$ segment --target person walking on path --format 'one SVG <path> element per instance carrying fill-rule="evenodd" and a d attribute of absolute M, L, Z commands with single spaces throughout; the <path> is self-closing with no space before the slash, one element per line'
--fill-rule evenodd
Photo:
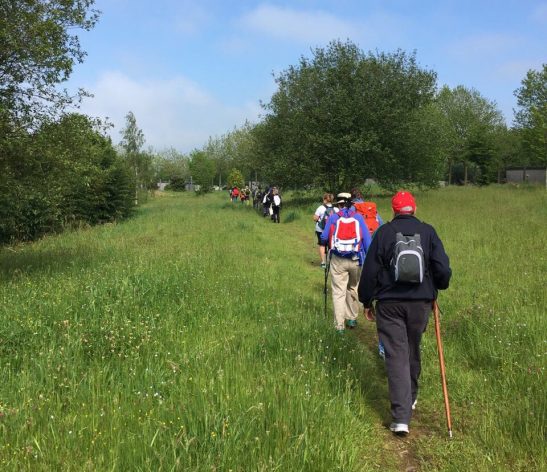
<path fill-rule="evenodd" d="M 328 243 L 330 250 L 330 268 L 335 327 L 340 334 L 344 333 L 345 327 L 354 328 L 357 324 L 357 318 L 359 310 L 358 295 L 357 291 L 361 268 L 367 251 L 371 242 L 371 238 L 362 216 L 350 210 L 352 196 L 348 193 L 338 193 L 336 202 L 340 207 L 339 212 L 331 215 L 328 219 L 321 235 L 321 240 L 324 244 Z"/>
<path fill-rule="evenodd" d="M 402 191 L 397 193 L 392 199 L 393 220 L 377 229 L 364 264 L 358 290 L 359 300 L 363 303 L 365 317 L 371 321 L 376 321 L 379 338 L 384 346 L 392 420 L 390 430 L 399 436 L 408 434 L 412 411 L 416 404 L 418 392 L 418 381 L 421 369 L 420 342 L 427 325 L 433 302 L 437 297 L 438 290 L 447 289 L 451 276 L 450 261 L 434 228 L 415 217 L 416 203 L 411 193 Z M 373 300 L 377 303 L 374 309 Z"/>
<path fill-rule="evenodd" d="M 328 219 L 332 214 L 338 212 L 338 208 L 333 206 L 334 195 L 330 193 L 324 193 L 323 198 L 323 202 L 316 210 L 313 216 L 313 220 L 315 221 L 315 229 L 321 262 L 321 268 L 326 269 L 326 245 L 321 240 L 321 235 Z"/>
<path fill-rule="evenodd" d="M 274 223 L 280 223 L 281 198 L 279 194 L 279 191 L 277 187 L 273 187 L 272 194 L 273 195 L 272 200 L 271 206 L 272 210 L 272 214 L 271 218 Z"/>

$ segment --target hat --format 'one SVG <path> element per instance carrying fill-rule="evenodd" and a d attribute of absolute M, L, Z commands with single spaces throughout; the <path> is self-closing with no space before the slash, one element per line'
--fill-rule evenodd
<path fill-rule="evenodd" d="M 401 214 L 413 214 L 416 209 L 416 204 L 414 198 L 410 192 L 401 191 L 396 193 L 392 200 L 392 208 L 394 213 Z"/>
<path fill-rule="evenodd" d="M 337 194 L 337 199 L 336 204 L 345 203 L 351 201 L 351 194 L 349 193 L 343 192 Z"/>

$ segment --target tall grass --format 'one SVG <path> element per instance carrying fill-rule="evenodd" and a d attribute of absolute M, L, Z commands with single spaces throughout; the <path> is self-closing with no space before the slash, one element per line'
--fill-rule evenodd
<path fill-rule="evenodd" d="M 335 336 L 331 319 L 323 319 L 323 274 L 318 268 L 311 215 L 317 204 L 299 197 L 298 203 L 287 197 L 278 226 L 246 207 L 226 203 L 224 194 L 201 197 L 182 195 L 150 201 L 131 221 L 46 238 L 34 244 L 0 251 L 0 375 L 0 463 L 2 470 L 300 470 L 305 471 L 398 470 L 401 465 L 399 454 L 386 453 L 394 442 L 384 429 L 389 410 L 383 367 L 373 350 L 373 325 L 363 325 L 345 338 Z M 440 296 L 445 347 L 456 439 L 450 442 L 445 437 L 434 337 L 428 332 L 424 341 L 423 387 L 411 437 L 405 445 L 426 470 L 537 470 L 545 466 L 545 232 L 545 192 L 493 187 L 485 189 L 446 189 L 417 195 L 419 215 L 436 227 L 451 258 L 454 274 L 451 288 Z M 388 217 L 389 199 L 378 199 L 381 215 Z"/>

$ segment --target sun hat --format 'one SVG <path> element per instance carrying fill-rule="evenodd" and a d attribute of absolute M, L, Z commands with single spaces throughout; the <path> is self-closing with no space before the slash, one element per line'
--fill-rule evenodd
<path fill-rule="evenodd" d="M 401 191 L 396 193 L 392 199 L 392 208 L 394 213 L 401 214 L 413 214 L 416 209 L 416 204 L 414 198 L 410 192 Z"/>
<path fill-rule="evenodd" d="M 342 192 L 337 194 L 337 199 L 336 204 L 345 203 L 351 201 L 351 194 L 346 192 Z"/>

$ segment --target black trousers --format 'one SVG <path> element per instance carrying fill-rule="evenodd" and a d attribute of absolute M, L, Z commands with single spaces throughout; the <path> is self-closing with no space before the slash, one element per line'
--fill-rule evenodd
<path fill-rule="evenodd" d="M 376 319 L 379 338 L 385 348 L 385 361 L 393 421 L 399 423 L 409 424 L 412 414 L 411 406 L 418 393 L 418 381 L 421 370 L 420 344 L 422 335 L 426 328 L 431 310 L 431 301 L 415 301 L 378 301 L 376 307 Z"/>

